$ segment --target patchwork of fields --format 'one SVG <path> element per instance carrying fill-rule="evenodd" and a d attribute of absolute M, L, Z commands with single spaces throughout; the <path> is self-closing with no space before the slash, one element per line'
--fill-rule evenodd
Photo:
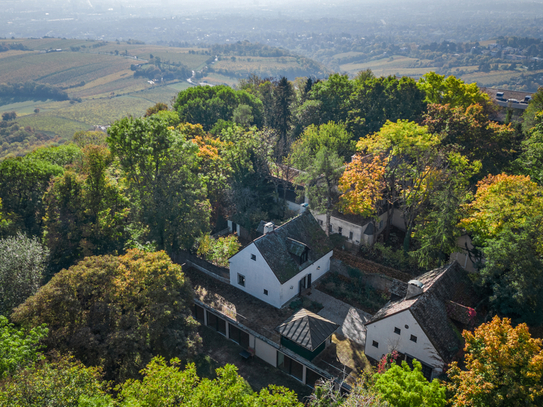
<path fill-rule="evenodd" d="M 45 38 L 41 39 L 30 39 L 0 40 L 9 43 L 21 43 L 28 49 L 24 51 L 14 50 L 0 53 L 0 83 L 16 83 L 33 82 L 55 86 L 65 91 L 72 100 L 66 101 L 36 100 L 16 101 L 0 100 L 0 113 L 13 111 L 17 112 L 17 122 L 22 126 L 29 126 L 37 131 L 60 136 L 62 140 L 69 140 L 75 131 L 86 130 L 95 125 L 107 125 L 127 115 L 140 116 L 151 106 L 158 102 L 170 104 L 178 92 L 191 86 L 184 77 L 164 82 L 151 83 L 149 78 L 144 75 L 136 77 L 132 65 L 140 65 L 142 69 L 155 69 L 155 66 L 184 67 L 190 71 L 200 71 L 213 57 L 206 48 L 180 48 L 124 42 L 106 42 L 69 39 Z M 264 77 L 297 74 L 303 72 L 322 71 L 323 67 L 315 62 L 302 57 L 289 56 L 283 57 L 230 56 L 222 57 L 210 64 L 203 77 L 195 82 L 207 81 L 212 84 L 225 83 L 232 86 L 241 78 L 253 73 Z"/>
<path fill-rule="evenodd" d="M 29 100 L 13 103 L 0 100 L 0 113 L 13 111 L 17 112 L 17 123 L 23 128 L 28 126 L 35 130 L 54 136 L 59 136 L 62 141 L 69 140 L 75 132 L 89 129 L 95 125 L 107 125 L 127 115 L 142 116 L 147 108 L 158 102 L 170 104 L 178 92 L 191 86 L 185 79 L 178 79 L 164 83 L 151 84 L 145 76 L 135 77 L 130 65 L 137 64 L 147 64 L 152 56 L 166 64 L 183 64 L 191 70 L 201 68 L 210 57 L 209 55 L 193 53 L 191 48 L 174 48 L 124 43 L 105 43 L 81 40 L 50 39 L 24 39 L 15 41 L 23 43 L 27 51 L 11 51 L 0 53 L 0 83 L 22 83 L 31 81 L 55 86 L 64 90 L 73 101 Z M 58 49 L 63 50 L 59 52 L 45 52 Z M 12 40 L 0 40 L 0 42 L 15 42 Z"/>

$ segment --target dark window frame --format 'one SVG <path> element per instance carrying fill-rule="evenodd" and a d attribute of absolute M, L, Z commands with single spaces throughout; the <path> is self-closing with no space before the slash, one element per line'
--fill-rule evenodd
<path fill-rule="evenodd" d="M 303 383 L 303 364 L 288 356 L 281 352 L 277 352 L 277 367 L 282 371 L 295 378 Z M 281 366 L 280 361 L 280 354 L 283 355 L 283 363 Z M 300 372 L 300 377 L 296 376 L 296 372 Z M 301 373 L 299 370 L 301 367 Z"/>
<path fill-rule="evenodd" d="M 413 335 L 411 335 L 410 338 L 411 341 L 415 343 L 417 343 L 417 338 L 418 340 L 417 336 Z"/>
<path fill-rule="evenodd" d="M 263 292 L 264 295 L 268 296 L 268 294 L 269 294 L 267 289 L 264 289 Z"/>
<path fill-rule="evenodd" d="M 243 275 L 239 273 L 237 274 L 238 278 L 238 285 L 245 287 L 246 279 L 247 278 Z"/>
<path fill-rule="evenodd" d="M 379 346 L 379 343 L 377 341 L 373 340 L 372 342 L 372 346 L 376 348 L 380 347 Z"/>
<path fill-rule="evenodd" d="M 256 255 L 255 254 L 251 254 L 251 260 L 256 261 Z"/>
<path fill-rule="evenodd" d="M 394 328 L 394 333 L 400 335 L 401 335 L 401 329 L 397 327 Z"/>
<path fill-rule="evenodd" d="M 301 253 L 300 260 L 300 264 L 301 264 L 305 263 L 308 259 L 308 254 L 309 250 L 306 248 L 302 254 Z"/>
<path fill-rule="evenodd" d="M 213 329 L 217 332 L 224 336 L 226 336 L 227 329 L 226 328 L 227 321 L 224 319 L 218 316 L 217 315 L 206 310 L 207 312 L 207 326 Z"/>

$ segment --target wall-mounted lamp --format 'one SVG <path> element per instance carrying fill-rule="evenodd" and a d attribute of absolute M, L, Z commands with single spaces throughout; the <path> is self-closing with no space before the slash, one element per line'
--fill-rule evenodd
<path fill-rule="evenodd" d="M 320 266 L 319 267 L 318 265 L 317 270 L 320 270 Z"/>

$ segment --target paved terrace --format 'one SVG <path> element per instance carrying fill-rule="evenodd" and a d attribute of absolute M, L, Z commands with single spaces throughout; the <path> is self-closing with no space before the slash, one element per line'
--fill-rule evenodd
<path fill-rule="evenodd" d="M 183 271 L 190 279 L 193 285 L 195 298 L 232 319 L 276 343 L 280 343 L 280 335 L 275 330 L 275 328 L 295 313 L 293 310 L 287 307 L 282 309 L 278 309 L 256 298 L 233 286 L 204 273 L 192 267 L 184 267 Z"/>
<path fill-rule="evenodd" d="M 364 347 L 365 343 L 365 335 L 366 331 L 365 324 L 373 315 L 354 307 L 316 289 L 312 289 L 306 296 L 310 299 L 323 305 L 324 308 L 317 314 L 341 326 L 335 332 L 346 337 L 352 341 Z"/>
<path fill-rule="evenodd" d="M 192 267 L 184 267 L 184 273 L 192 282 L 196 299 L 279 345 L 281 336 L 274 329 L 296 312 L 287 306 L 280 310 L 215 277 Z M 357 371 L 366 369 L 368 365 L 363 353 L 365 334 L 364 322 L 372 316 L 363 311 L 355 308 L 313 288 L 306 297 L 314 301 L 321 303 L 324 307 L 318 314 L 340 325 L 333 339 L 334 343 L 313 361 L 314 365 L 336 377 L 341 376 L 343 372 L 350 376 L 348 382 L 355 381 Z"/>

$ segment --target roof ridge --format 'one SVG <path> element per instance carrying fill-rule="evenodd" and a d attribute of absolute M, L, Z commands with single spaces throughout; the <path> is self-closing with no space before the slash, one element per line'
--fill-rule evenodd
<path fill-rule="evenodd" d="M 431 283 L 427 289 L 423 291 L 422 295 L 429 293 L 434 290 L 437 285 L 436 285 L 451 268 L 451 267 L 457 263 L 455 259 L 453 262 L 441 267 L 437 269 L 432 270 L 427 273 L 429 273 L 436 270 L 441 269 L 443 270 L 433 279 Z"/>

